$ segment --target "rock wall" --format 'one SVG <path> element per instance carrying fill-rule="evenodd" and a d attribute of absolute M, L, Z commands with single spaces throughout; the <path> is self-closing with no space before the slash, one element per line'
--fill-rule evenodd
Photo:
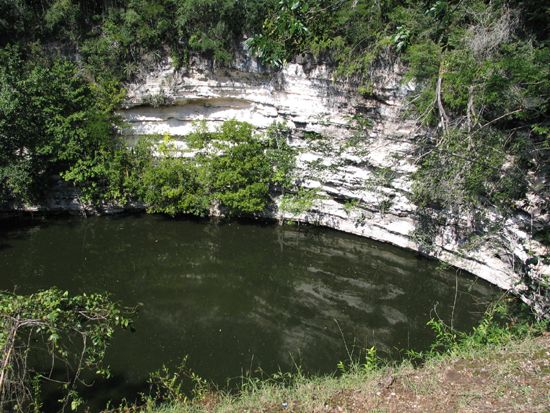
<path fill-rule="evenodd" d="M 360 95 L 352 83 L 334 81 L 328 67 L 305 62 L 289 64 L 276 73 L 263 70 L 253 60 L 242 58 L 236 61 L 233 68 L 214 70 L 204 61 L 193 61 L 189 69 L 178 71 L 168 61 L 137 82 L 129 85 L 127 99 L 121 114 L 136 135 L 163 133 L 182 136 L 193 130 L 195 121 L 205 120 L 211 130 L 229 118 L 246 121 L 260 128 L 266 128 L 274 122 L 284 122 L 293 132 L 289 144 L 298 150 L 297 167 L 299 185 L 315 195 L 309 211 L 295 214 L 276 208 L 270 214 L 277 219 L 287 218 L 318 224 L 426 253 L 447 263 L 468 271 L 507 290 L 524 290 L 523 300 L 532 301 L 533 292 L 526 293 L 525 272 L 543 278 L 550 273 L 548 266 L 538 263 L 525 266 L 530 252 L 543 247 L 531 240 L 526 229 L 528 213 L 501 223 L 501 229 L 473 245 L 458 234 L 457 228 L 465 224 L 466 217 L 446 217 L 446 224 L 434 236 L 429 250 L 419 243 L 415 233 L 420 224 L 416 206 L 410 200 L 412 175 L 417 168 L 415 152 L 418 148 L 417 142 L 424 133 L 414 121 L 405 117 L 406 98 L 415 85 L 403 83 L 403 68 L 396 62 L 381 65 L 372 75 L 373 90 L 366 96 Z M 493 212 L 488 212 L 489 222 L 498 223 L 503 219 Z M 184 151 L 186 141 L 181 137 L 179 144 Z"/>

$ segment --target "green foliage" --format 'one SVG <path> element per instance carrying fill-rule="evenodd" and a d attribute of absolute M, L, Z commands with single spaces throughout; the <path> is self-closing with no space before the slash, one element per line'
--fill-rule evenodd
<path fill-rule="evenodd" d="M 27 296 L 12 294 L 4 292 L 0 293 L 0 349 L 2 356 L 2 363 L 0 367 L 0 400 L 2 409 L 22 411 L 40 410 L 41 402 L 39 398 L 41 386 L 45 383 L 57 385 L 63 396 L 60 402 L 63 407 L 70 405 L 74 411 L 81 402 L 78 392 L 78 386 L 84 374 L 108 376 L 109 371 L 101 365 L 108 346 L 117 327 L 128 328 L 130 321 L 124 315 L 119 307 L 103 294 L 84 294 L 71 297 L 68 292 L 53 288 Z M 52 365 L 45 368 L 43 363 L 33 364 L 37 360 L 52 360 Z M 60 368 L 67 371 L 66 376 L 54 374 Z"/>
<path fill-rule="evenodd" d="M 366 371 L 371 371 L 375 370 L 380 367 L 381 363 L 380 359 L 377 355 L 376 347 L 372 345 L 372 347 L 366 349 L 364 360 L 364 362 L 361 367 Z"/>
<path fill-rule="evenodd" d="M 550 325 L 548 320 L 539 320 L 535 318 L 529 307 L 515 299 L 509 298 L 495 302 L 489 307 L 480 323 L 469 333 L 456 331 L 440 320 L 432 319 L 428 322 L 428 326 L 434 331 L 435 338 L 428 352 L 407 351 L 408 355 L 413 359 L 424 360 L 437 357 L 443 354 L 462 354 L 474 350 L 504 345 L 513 340 L 522 339 L 526 337 L 539 335 L 548 330 Z"/>
<path fill-rule="evenodd" d="M 396 172 L 390 167 L 381 167 L 374 169 L 372 174 L 373 176 L 365 181 L 366 186 L 370 189 L 375 190 L 380 187 L 391 187 L 393 181 L 396 177 Z"/>
<path fill-rule="evenodd" d="M 193 162 L 176 158 L 164 158 L 152 163 L 150 167 L 145 170 L 143 177 L 143 184 L 144 200 L 149 212 L 164 213 L 172 216 L 183 213 L 203 216 L 207 214 L 210 200 L 206 192 L 206 188 L 202 185 L 200 173 L 196 166 Z"/>
<path fill-rule="evenodd" d="M 206 171 L 208 181 L 206 185 L 210 190 L 213 202 L 223 209 L 230 215 L 255 213 L 264 211 L 270 201 L 269 190 L 275 179 L 281 179 L 265 152 L 270 142 L 261 141 L 259 136 L 255 136 L 252 125 L 236 121 L 226 121 L 216 133 L 210 136 L 215 152 L 211 152 L 199 160 Z"/>
<path fill-rule="evenodd" d="M 281 212 L 287 212 L 295 216 L 299 215 L 308 211 L 312 207 L 314 202 L 318 196 L 318 191 L 314 189 L 309 189 L 301 188 L 295 193 L 291 194 L 287 194 L 283 196 L 280 203 L 279 208 Z"/>
<path fill-rule="evenodd" d="M 359 199 L 349 199 L 344 202 L 344 209 L 347 215 L 350 215 L 353 210 L 359 205 L 360 201 Z"/>
<path fill-rule="evenodd" d="M 427 325 L 431 328 L 435 335 L 434 343 L 433 341 L 430 351 L 436 354 L 440 352 L 447 351 L 455 345 L 457 341 L 457 332 L 447 327 L 443 322 L 439 320 L 432 319 L 428 321 Z"/>
<path fill-rule="evenodd" d="M 515 201 L 523 196 L 527 187 L 527 169 L 537 175 L 548 173 L 549 166 L 545 149 L 541 152 L 545 138 L 536 125 L 546 124 L 550 93 L 548 64 L 550 55 L 547 45 L 520 37 L 521 8 L 505 2 L 490 3 L 471 0 L 452 7 L 440 0 L 426 11 L 426 18 L 434 23 L 432 30 L 422 30 L 418 23 L 408 22 L 412 34 L 411 43 L 403 55 L 409 66 L 409 78 L 414 78 L 420 86 L 412 100 L 422 122 L 440 128 L 436 139 L 426 141 L 420 169 L 416 176 L 415 188 L 416 200 L 422 206 L 431 205 L 440 208 L 471 209 L 481 205 L 494 205 L 505 211 L 510 209 Z M 538 132 L 532 133 L 534 127 Z"/>
<path fill-rule="evenodd" d="M 109 84 L 92 86 L 83 78 L 74 64 L 64 59 L 42 60 L 38 54 L 36 62 L 28 62 L 17 48 L 6 48 L 0 52 L 0 203 L 13 202 L 29 202 L 43 191 L 48 189 L 48 180 L 52 175 L 61 174 L 71 169 L 78 161 L 94 159 L 98 153 L 112 150 L 115 142 L 113 138 L 116 118 L 112 111 L 121 97 L 121 92 Z"/>
<path fill-rule="evenodd" d="M 178 64 L 186 63 L 191 53 L 197 53 L 213 59 L 217 63 L 229 63 L 232 59 L 235 48 L 245 34 L 258 31 L 266 14 L 275 7 L 276 1 L 240 0 L 125 0 L 93 2 L 66 0 L 44 0 L 40 2 L 30 2 L 7 0 L 0 0 L 0 47 L 10 44 L 18 44 L 25 48 L 29 43 L 48 45 L 53 39 L 72 52 L 77 51 L 82 58 L 82 64 L 95 79 L 126 79 L 137 75 L 141 67 L 152 65 L 169 53 Z"/>
<path fill-rule="evenodd" d="M 287 143 L 288 131 L 280 125 L 271 126 L 265 135 L 256 134 L 251 124 L 235 121 L 227 121 L 216 132 L 209 132 L 204 125 L 199 125 L 195 131 L 185 138 L 190 148 L 196 152 L 193 157 L 185 156 L 176 148 L 172 137 L 165 135 L 159 145 L 154 142 L 159 136 L 142 139 L 134 146 L 128 147 L 120 138 L 107 135 L 100 139 L 103 134 L 98 132 L 98 141 L 91 135 L 94 130 L 79 131 L 87 141 L 73 147 L 77 153 L 64 155 L 68 162 L 57 161 L 55 170 L 67 181 L 75 184 L 79 190 L 80 201 L 92 206 L 145 204 L 149 212 L 165 213 L 173 216 L 179 214 L 207 215 L 213 207 L 225 215 L 255 214 L 264 211 L 271 201 L 270 194 L 272 190 L 284 192 L 293 182 L 295 155 Z M 0 171 L 6 174 L 5 188 L 11 189 L 9 200 L 15 199 L 18 190 L 30 192 L 33 175 L 27 174 L 28 158 L 23 158 L 17 163 L 7 163 Z M 53 150 L 58 147 L 52 145 L 52 155 L 61 156 Z M 48 177 L 44 170 L 44 180 Z M 66 144 L 59 144 L 67 149 Z"/>
<path fill-rule="evenodd" d="M 296 152 L 289 146 L 288 141 L 291 133 L 290 129 L 280 123 L 274 123 L 268 128 L 266 132 L 264 145 L 266 145 L 266 155 L 274 169 L 274 174 L 272 177 L 272 182 L 278 191 L 284 192 L 293 186 L 294 180 L 294 171 L 296 159 Z"/>
<path fill-rule="evenodd" d="M 210 184 L 213 200 L 228 210 L 229 214 L 247 213 L 262 212 L 265 208 L 269 200 L 269 186 L 273 170 L 265 154 L 261 143 L 252 140 L 234 145 L 227 145 L 222 149 L 223 154 L 209 158 L 207 168 L 208 174 L 211 178 Z"/>
<path fill-rule="evenodd" d="M 348 355 L 349 359 L 347 363 L 341 360 L 337 363 L 336 367 L 341 374 L 345 375 L 353 372 L 370 373 L 381 369 L 384 365 L 383 360 L 379 357 L 375 346 L 371 346 L 360 352 L 363 354 L 358 360 L 350 354 Z"/>
<path fill-rule="evenodd" d="M 305 50 L 307 42 L 312 35 L 310 26 L 314 25 L 314 22 L 324 16 L 328 1 L 280 0 L 277 6 L 265 20 L 262 29 L 262 33 L 247 40 L 247 46 L 265 63 L 274 67 L 278 67 L 297 54 Z"/>
<path fill-rule="evenodd" d="M 128 147 L 121 141 L 111 148 L 102 148 L 92 156 L 80 159 L 68 170 L 61 174 L 64 179 L 77 185 L 80 190 L 80 199 L 85 203 L 95 206 L 100 206 L 105 203 L 125 206 L 129 203 L 140 201 L 144 195 L 144 185 L 142 181 L 143 176 L 150 166 L 152 161 L 152 143 L 146 139 L 141 139 L 135 147 Z"/>
<path fill-rule="evenodd" d="M 194 0 L 190 1 L 174 1 L 175 15 L 174 23 L 180 42 L 186 42 L 189 51 L 194 51 L 213 58 L 215 62 L 228 63 L 232 60 L 234 44 L 241 36 L 244 31 L 260 23 L 258 19 L 270 2 L 261 2 L 249 1 L 239 2 L 232 0 L 217 1 L 213 0 Z"/>
<path fill-rule="evenodd" d="M 490 205 L 497 205 L 504 208 L 511 206 L 511 202 L 524 196 L 527 185 L 526 178 L 520 163 L 522 159 L 521 147 L 514 153 L 514 148 L 508 148 L 505 137 L 488 129 L 483 135 L 483 144 L 477 145 L 476 151 L 472 151 L 472 143 L 464 132 L 456 131 L 447 134 L 446 139 L 436 148 L 424 157 L 421 167 L 416 174 L 413 188 L 415 202 L 422 207 L 428 207 L 444 208 L 451 205 L 457 208 L 473 208 L 481 204 Z M 509 156 L 515 153 L 516 157 Z"/>
<path fill-rule="evenodd" d="M 208 382 L 187 366 L 187 357 L 185 357 L 179 365 L 172 371 L 165 366 L 149 375 L 149 390 L 147 394 L 142 395 L 142 403 L 146 409 L 153 409 L 159 405 L 187 405 L 191 399 L 195 402 L 199 402 L 205 396 L 208 389 Z"/>
<path fill-rule="evenodd" d="M 279 126 L 272 126 L 264 137 L 254 133 L 253 127 L 249 124 L 232 120 L 223 123 L 217 131 L 209 132 L 204 125 L 198 125 L 197 129 L 185 138 L 188 144 L 195 152 L 194 157 L 180 157 L 170 137 L 166 136 L 159 148 L 161 157 L 151 162 L 143 173 L 143 200 L 151 212 L 160 212 L 172 215 L 187 213 L 201 216 L 207 215 L 211 208 L 217 208 L 225 215 L 247 215 L 263 212 L 271 201 L 270 194 L 271 189 L 283 189 L 291 184 L 294 162 L 294 154 L 286 142 L 286 132 Z"/>
<path fill-rule="evenodd" d="M 268 15 L 260 32 L 248 40 L 248 46 L 263 62 L 276 68 L 300 53 L 310 53 L 317 57 L 334 62 L 338 65 L 338 73 L 342 75 L 366 75 L 378 53 L 391 43 L 386 32 L 387 22 L 387 13 L 400 2 L 388 1 L 371 2 L 366 0 L 354 1 L 338 1 L 285 0 L 278 2 Z M 398 43 L 403 41 L 406 32 L 402 30 Z"/>
<path fill-rule="evenodd" d="M 78 15 L 80 11 L 78 4 L 73 3 L 72 0 L 54 0 L 46 11 L 43 18 L 46 28 L 51 32 L 62 31 L 64 35 L 74 41 L 75 39 L 75 33 L 77 26 Z"/>
<path fill-rule="evenodd" d="M 87 69 L 98 78 L 106 77 L 121 79 L 128 78 L 137 74 L 140 59 L 144 65 L 156 62 L 161 56 L 158 50 L 158 46 L 165 43 L 171 44 L 167 37 L 174 24 L 170 15 L 171 11 L 170 2 L 164 1 L 159 2 L 148 0 L 130 0 L 119 3 L 115 2 L 91 18 L 103 22 L 99 25 L 92 25 L 80 45 L 81 50 Z"/>
<path fill-rule="evenodd" d="M 407 75 L 409 79 L 414 79 L 418 81 L 425 81 L 431 79 L 438 74 L 439 70 L 441 50 L 441 47 L 430 39 L 428 39 L 422 42 L 416 43 L 408 47 L 406 55 L 404 56 L 409 68 Z"/>

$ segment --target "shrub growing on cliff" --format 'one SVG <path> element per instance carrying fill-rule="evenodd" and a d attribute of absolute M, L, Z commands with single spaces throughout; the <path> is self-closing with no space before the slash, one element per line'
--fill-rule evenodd
<path fill-rule="evenodd" d="M 275 143 L 272 130 L 268 138 L 263 138 L 260 134 L 256 134 L 252 125 L 234 120 L 224 122 L 215 132 L 210 132 L 203 126 L 199 126 L 196 131 L 186 137 L 188 144 L 195 152 L 192 157 L 180 157 L 169 136 L 159 147 L 161 158 L 154 161 L 144 170 L 143 181 L 144 200 L 150 211 L 175 215 L 179 213 L 187 213 L 201 216 L 207 214 L 210 208 L 218 208 L 224 215 L 236 215 L 260 213 L 264 211 L 270 202 L 270 190 L 275 186 L 280 187 L 288 184 L 294 158 L 282 134 Z"/>
<path fill-rule="evenodd" d="M 193 161 L 176 158 L 164 158 L 153 162 L 150 167 L 145 170 L 142 183 L 144 196 L 143 200 L 147 206 L 149 212 L 164 213 L 172 216 L 183 213 L 201 216 L 207 215 L 210 204 L 210 198 L 204 185 L 202 174 Z"/>
<path fill-rule="evenodd" d="M 212 138 L 216 149 L 216 153 L 211 153 L 204 158 L 206 173 L 209 178 L 208 186 L 211 191 L 212 200 L 227 211 L 231 215 L 256 213 L 264 211 L 269 201 L 269 189 L 273 178 L 274 170 L 265 153 L 265 146 L 253 132 L 253 128 L 250 124 L 234 121 L 226 121 Z"/>
<path fill-rule="evenodd" d="M 526 192 L 529 168 L 537 175 L 548 173 L 547 150 L 544 146 L 545 136 L 537 129 L 538 125 L 546 122 L 550 91 L 549 73 L 550 51 L 544 44 L 517 39 L 520 30 L 518 10 L 503 2 L 502 6 L 473 1 L 452 8 L 447 5 L 438 12 L 428 11 L 439 29 L 432 33 L 426 32 L 404 55 L 410 66 L 409 76 L 421 82 L 413 102 L 419 114 L 419 121 L 437 128 L 439 132 L 435 138 L 426 142 L 416 183 L 416 194 L 420 203 L 435 203 L 443 207 L 453 206 L 459 208 L 492 205 L 505 209 Z"/>
<path fill-rule="evenodd" d="M 275 190 L 284 194 L 289 189 L 293 186 L 295 177 L 294 172 L 296 161 L 296 151 L 288 145 L 288 140 L 291 135 L 291 130 L 285 125 L 281 123 L 273 123 L 267 130 L 263 142 L 266 147 L 266 154 L 274 170 L 274 174 L 272 178 L 272 182 Z"/>

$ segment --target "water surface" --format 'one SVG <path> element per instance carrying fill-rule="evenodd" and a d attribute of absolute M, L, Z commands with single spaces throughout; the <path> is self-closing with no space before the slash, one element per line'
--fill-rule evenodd
<path fill-rule="evenodd" d="M 236 223 L 215 224 L 207 221 L 177 220 L 154 216 L 128 216 L 83 218 L 43 218 L 32 220 L 0 221 L 0 288 L 25 293 L 54 286 L 76 293 L 109 291 L 115 299 L 128 306 L 144 304 L 135 322 L 136 332 L 124 331 L 116 335 L 108 360 L 114 374 L 111 382 L 93 394 L 98 403 L 110 398 L 133 397 L 141 390 L 149 373 L 165 364 L 173 367 L 187 354 L 188 365 L 202 377 L 220 384 L 250 371 L 291 371 L 297 364 L 310 373 L 333 372 L 338 361 L 348 359 L 347 352 L 375 345 L 382 354 L 394 357 L 404 348 L 425 349 L 434 337 L 425 324 L 435 313 L 449 323 L 462 330 L 468 329 L 477 322 L 486 305 L 495 295 L 496 289 L 480 279 L 451 270 L 441 270 L 436 262 L 417 257 L 414 253 L 344 233 L 320 228 Z"/>

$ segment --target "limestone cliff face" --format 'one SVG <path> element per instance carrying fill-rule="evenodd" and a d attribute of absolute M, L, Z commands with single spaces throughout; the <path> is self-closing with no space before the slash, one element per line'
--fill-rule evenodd
<path fill-rule="evenodd" d="M 525 290 L 524 299 L 530 301 L 537 292 L 528 291 L 524 281 L 550 273 L 549 268 L 538 263 L 536 267 L 526 265 L 530 250 L 543 248 L 529 238 L 525 213 L 505 222 L 494 212 L 488 211 L 489 222 L 502 224 L 499 230 L 473 244 L 459 234 L 461 226 L 467 225 L 467 217 L 444 217 L 445 224 L 432 236 L 430 249 L 418 241 L 419 217 L 416 206 L 410 200 L 412 175 L 417 168 L 417 141 L 424 132 L 405 113 L 407 95 L 415 85 L 403 83 L 403 68 L 397 63 L 386 63 L 373 73 L 372 83 L 374 87 L 368 96 L 361 96 L 353 84 L 333 80 L 329 69 L 322 65 L 291 63 L 276 73 L 264 71 L 251 59 L 239 59 L 232 69 L 213 70 L 203 61 L 192 62 L 189 69 L 178 71 L 168 61 L 138 82 L 128 85 L 128 96 L 122 115 L 130 125 L 134 135 L 169 132 L 173 135 L 184 135 L 193 129 L 193 122 L 204 119 L 210 129 L 229 119 L 246 121 L 260 128 L 266 128 L 274 122 L 283 122 L 293 131 L 290 143 L 299 153 L 297 160 L 298 186 L 313 189 L 314 199 L 308 211 L 294 215 L 276 208 L 270 214 L 277 218 L 287 218 L 318 224 L 426 253 L 450 264 L 468 271 L 505 289 Z"/>

